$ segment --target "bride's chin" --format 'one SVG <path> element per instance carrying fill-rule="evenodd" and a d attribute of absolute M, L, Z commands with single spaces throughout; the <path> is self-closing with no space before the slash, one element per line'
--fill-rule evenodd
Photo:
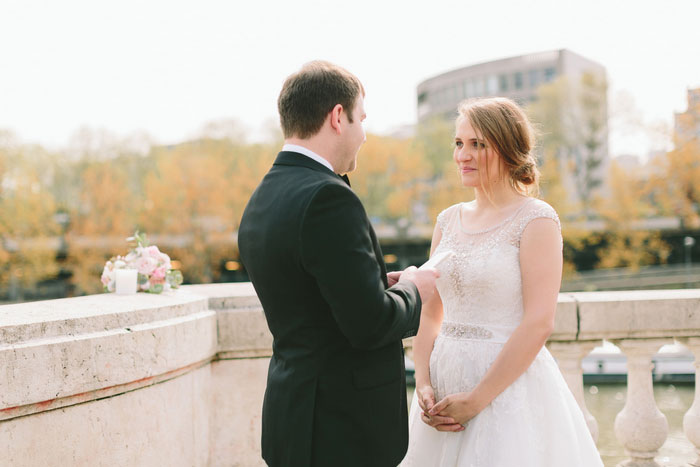
<path fill-rule="evenodd" d="M 471 179 L 464 177 L 461 178 L 461 183 L 464 187 L 468 187 L 473 188 L 477 186 L 478 185 L 478 181 L 475 181 Z"/>

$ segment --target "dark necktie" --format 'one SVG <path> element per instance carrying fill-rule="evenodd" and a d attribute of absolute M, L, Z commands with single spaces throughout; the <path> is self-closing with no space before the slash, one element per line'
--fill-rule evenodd
<path fill-rule="evenodd" d="M 349 186 L 351 186 L 348 176 L 346 174 L 342 175 L 338 174 L 339 177 Z"/>

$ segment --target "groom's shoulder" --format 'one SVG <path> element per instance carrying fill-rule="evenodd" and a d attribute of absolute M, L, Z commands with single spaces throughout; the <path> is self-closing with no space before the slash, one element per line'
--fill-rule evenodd
<path fill-rule="evenodd" d="M 338 177 L 329 177 L 309 186 L 309 200 L 312 202 L 323 202 L 328 200 L 332 200 L 338 202 L 355 202 L 361 205 L 361 201 L 357 195 L 343 180 Z"/>

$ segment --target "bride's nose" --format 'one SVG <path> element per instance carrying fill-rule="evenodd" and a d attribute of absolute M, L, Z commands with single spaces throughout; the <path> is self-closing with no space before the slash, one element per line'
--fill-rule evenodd
<path fill-rule="evenodd" d="M 457 156 L 457 160 L 460 161 L 471 161 L 473 158 L 473 154 L 466 148 L 462 148 L 458 150 Z"/>

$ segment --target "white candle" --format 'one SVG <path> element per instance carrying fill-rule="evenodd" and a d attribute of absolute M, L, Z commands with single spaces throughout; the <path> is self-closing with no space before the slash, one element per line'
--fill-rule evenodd
<path fill-rule="evenodd" d="M 116 294 L 123 295 L 135 294 L 137 291 L 137 269 L 115 269 L 116 277 L 115 275 L 116 284 L 115 288 Z"/>

